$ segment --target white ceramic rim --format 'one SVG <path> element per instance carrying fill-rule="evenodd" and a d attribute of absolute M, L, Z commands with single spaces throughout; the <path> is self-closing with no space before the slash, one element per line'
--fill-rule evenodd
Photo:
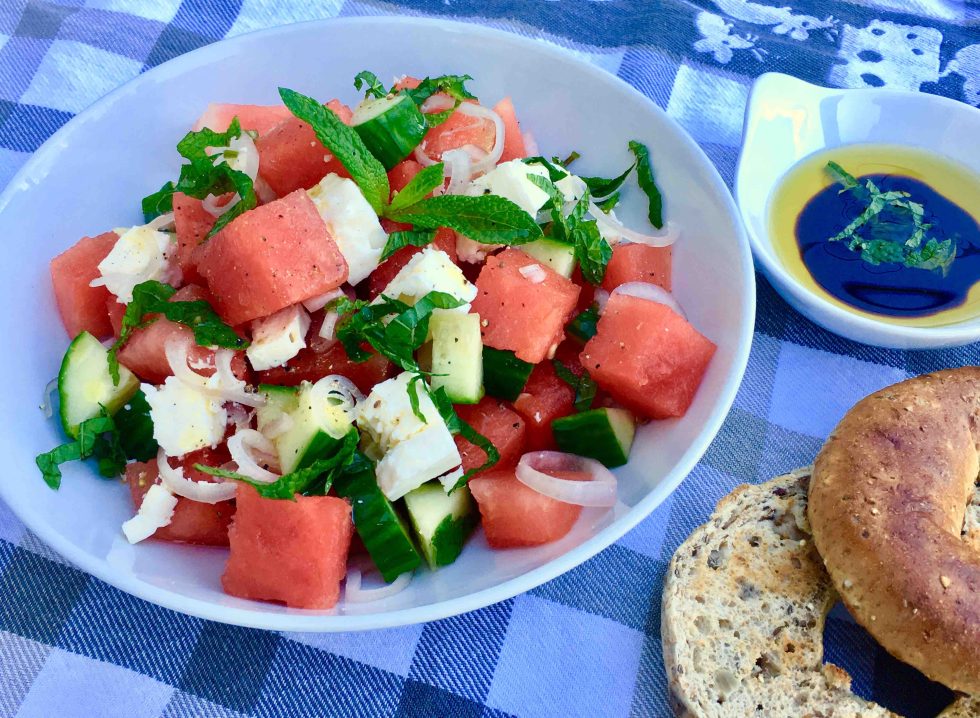
<path fill-rule="evenodd" d="M 228 624 L 279 631 L 340 632 L 397 627 L 446 618 L 492 605 L 534 588 L 570 570 L 614 543 L 658 507 L 692 470 L 718 432 L 733 403 L 747 365 L 754 328 L 756 293 L 754 271 L 747 236 L 731 194 L 712 162 L 682 127 L 628 83 L 560 48 L 511 33 L 462 22 L 402 17 L 356 17 L 292 23 L 222 40 L 177 57 L 134 78 L 75 116 L 97 112 L 115 101 L 132 83 L 152 81 L 157 73 L 174 70 L 245 36 L 289 34 L 294 27 L 332 24 L 359 27 L 396 23 L 408 26 L 437 25 L 559 56 L 581 72 L 614 84 L 648 104 L 675 128 L 682 143 L 704 159 L 709 169 L 710 189 L 721 197 L 737 231 L 733 239 L 742 248 L 740 272 L 747 277 L 738 345 L 733 354 L 733 369 L 719 395 L 716 412 L 702 429 L 701 440 L 694 443 L 665 477 L 647 496 L 593 537 L 542 566 L 481 591 L 428 605 L 366 615 L 271 614 L 194 599 L 108 570 L 107 564 L 80 550 L 57 533 L 49 530 L 41 516 L 34 513 L 27 500 L 19 500 L 0 483 L 0 495 L 22 522 L 44 542 L 79 569 L 119 589 L 144 600 L 187 615 Z M 15 188 L 34 170 L 38 150 L 17 173 L 0 196 L 0 212 L 7 206 Z M 55 144 L 67 132 L 74 118 L 43 144 Z"/>
<path fill-rule="evenodd" d="M 962 322 L 936 327 L 910 327 L 878 320 L 851 312 L 815 293 L 790 274 L 770 249 L 769 239 L 757 236 L 742 207 L 739 191 L 745 158 L 744 147 L 745 135 L 755 111 L 755 104 L 760 86 L 770 81 L 791 82 L 806 86 L 809 92 L 826 97 L 844 94 L 872 94 L 878 97 L 896 97 L 937 106 L 937 112 L 980 112 L 977 108 L 943 96 L 920 92 L 871 88 L 830 88 L 814 84 L 783 73 L 772 72 L 761 75 L 754 81 L 749 94 L 743 124 L 742 149 L 736 166 L 734 192 L 740 218 L 747 232 L 753 256 L 762 264 L 763 271 L 776 285 L 791 294 L 801 312 L 824 326 L 810 314 L 810 310 L 831 315 L 834 321 L 848 326 L 852 336 L 863 336 L 865 343 L 881 346 L 927 349 L 961 345 L 980 340 L 980 326 L 964 326 Z"/>

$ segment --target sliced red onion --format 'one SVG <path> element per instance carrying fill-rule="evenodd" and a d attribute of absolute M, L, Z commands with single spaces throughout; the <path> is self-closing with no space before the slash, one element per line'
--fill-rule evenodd
<path fill-rule="evenodd" d="M 349 378 L 339 375 L 329 375 L 318 380 L 310 389 L 310 397 L 318 405 L 323 404 L 341 407 L 344 412 L 353 417 L 357 404 L 365 400 L 365 396 Z"/>
<path fill-rule="evenodd" d="M 453 108 L 455 100 L 447 94 L 442 93 L 438 93 L 431 96 L 425 100 L 420 108 L 422 112 L 427 114 L 443 112 Z"/>
<path fill-rule="evenodd" d="M 536 156 L 540 154 L 539 146 L 532 132 L 530 131 L 523 132 L 523 138 L 525 149 L 528 156 Z"/>
<path fill-rule="evenodd" d="M 362 577 L 361 569 L 351 568 L 347 573 L 344 596 L 347 603 L 364 603 L 376 601 L 391 597 L 403 591 L 411 582 L 413 576 L 411 572 L 403 573 L 391 583 L 372 589 L 361 589 Z"/>
<path fill-rule="evenodd" d="M 219 161 L 225 161 L 235 169 L 247 175 L 254 183 L 258 175 L 259 169 L 260 157 L 253 139 L 247 132 L 242 132 L 240 136 L 231 140 L 228 149 L 238 153 L 230 162 L 223 157 Z"/>
<path fill-rule="evenodd" d="M 493 122 L 495 129 L 494 145 L 486 157 L 474 163 L 471 170 L 474 175 L 484 173 L 495 167 L 503 154 L 505 135 L 505 130 L 503 121 L 499 114 L 490 109 L 475 103 L 463 102 L 459 107 L 458 111 L 465 115 L 486 120 Z"/>
<path fill-rule="evenodd" d="M 639 298 L 663 304 L 667 306 L 678 314 L 686 319 L 686 315 L 681 307 L 672 294 L 659 285 L 643 282 L 629 282 L 616 287 L 611 294 L 620 294 Z M 600 307 L 600 312 L 605 308 Z"/>
<path fill-rule="evenodd" d="M 255 418 L 256 413 L 254 410 L 248 411 L 246 407 L 236 403 L 232 403 L 227 410 L 229 424 L 236 426 L 236 431 L 250 428 L 252 420 Z"/>
<path fill-rule="evenodd" d="M 265 204 L 278 199 L 278 195 L 264 179 L 260 176 L 254 180 L 253 186 L 260 204 Z"/>
<path fill-rule="evenodd" d="M 45 387 L 44 390 L 42 402 L 39 407 L 46 418 L 50 419 L 53 415 L 53 409 L 52 394 L 58 385 L 58 378 L 56 377 L 48 382 Z"/>
<path fill-rule="evenodd" d="M 160 231 L 173 225 L 175 221 L 175 216 L 173 212 L 167 212 L 169 213 L 162 214 L 150 221 L 146 226 L 155 231 Z"/>
<path fill-rule="evenodd" d="M 520 274 L 535 284 L 542 283 L 547 278 L 547 274 L 542 266 L 536 263 L 532 264 L 526 265 L 519 269 Z"/>
<path fill-rule="evenodd" d="M 308 312 L 312 313 L 323 309 L 326 305 L 335 300 L 346 296 L 342 289 L 336 288 L 325 293 L 308 299 L 302 302 L 303 305 Z"/>
<path fill-rule="evenodd" d="M 321 339 L 331 342 L 336 341 L 335 330 L 340 315 L 336 312 L 325 312 L 323 319 L 318 335 Z"/>
<path fill-rule="evenodd" d="M 191 387 L 215 399 L 234 402 L 248 406 L 257 407 L 265 404 L 265 397 L 259 394 L 246 391 L 246 384 L 235 376 L 231 368 L 231 362 L 234 352 L 227 349 L 220 349 L 215 354 L 215 373 L 210 377 L 203 377 L 192 370 L 188 365 L 188 352 L 191 340 L 186 337 L 173 337 L 165 343 L 165 355 L 172 372 L 177 379 Z"/>
<path fill-rule="evenodd" d="M 274 440 L 291 429 L 294 424 L 293 418 L 287 413 L 283 412 L 273 420 L 263 427 L 263 434 L 268 438 Z"/>
<path fill-rule="evenodd" d="M 462 194 L 469 185 L 472 177 L 472 162 L 469 152 L 462 147 L 444 152 L 442 158 L 445 163 L 450 181 L 445 191 L 446 194 Z"/>
<path fill-rule="evenodd" d="M 238 486 L 235 482 L 221 482 L 195 481 L 185 478 L 182 467 L 173 468 L 169 463 L 168 458 L 164 451 L 160 449 L 157 456 L 158 470 L 163 485 L 173 494 L 184 497 L 197 502 L 213 504 L 234 498 Z"/>
<path fill-rule="evenodd" d="M 241 200 L 241 196 L 237 193 L 229 200 L 220 205 L 218 201 L 223 198 L 212 194 L 207 195 L 202 202 L 203 209 L 213 216 L 217 218 L 221 216 Z"/>
<path fill-rule="evenodd" d="M 665 247 L 674 244 L 679 237 L 679 230 L 675 224 L 668 222 L 665 228 L 658 234 L 644 234 L 628 228 L 612 215 L 604 212 L 596 205 L 594 201 L 590 200 L 589 205 L 590 214 L 596 221 L 599 226 L 627 241 L 655 247 Z"/>
<path fill-rule="evenodd" d="M 227 444 L 232 461 L 236 463 L 238 467 L 236 471 L 260 483 L 272 483 L 278 479 L 280 475 L 262 466 L 253 454 L 258 455 L 260 460 L 267 466 L 278 468 L 278 460 L 275 447 L 269 439 L 259 432 L 253 429 L 241 429 L 227 439 Z"/>
<path fill-rule="evenodd" d="M 533 490 L 561 502 L 582 506 L 599 507 L 611 507 L 617 502 L 617 483 L 615 477 L 606 467 L 596 460 L 571 454 L 552 451 L 538 451 L 525 454 L 521 457 L 516 470 L 517 479 Z M 588 473 L 592 477 L 591 481 L 581 481 L 561 479 L 546 472 L 567 471 Z"/>

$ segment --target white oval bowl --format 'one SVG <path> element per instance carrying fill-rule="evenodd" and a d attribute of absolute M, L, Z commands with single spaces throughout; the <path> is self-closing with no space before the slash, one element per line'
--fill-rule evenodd
<path fill-rule="evenodd" d="M 375 18 L 304 23 L 242 36 L 191 52 L 139 76 L 73 119 L 33 155 L 0 198 L 0 236 L 8 238 L 8 276 L 0 295 L 9 309 L 0 318 L 9 349 L 0 356 L 0 370 L 7 378 L 5 406 L 9 420 L 0 436 L 0 450 L 8 463 L 0 476 L 0 495 L 31 530 L 75 565 L 122 590 L 171 609 L 212 620 L 265 629 L 300 631 L 344 631 L 394 626 L 432 620 L 483 607 L 539 585 L 593 556 L 642 520 L 673 491 L 705 451 L 730 408 L 746 364 L 753 330 L 755 291 L 751 255 L 731 197 L 711 162 L 677 124 L 623 81 L 542 43 L 483 28 L 441 21 Z M 639 431 L 629 466 L 618 470 L 620 503 L 612 512 L 587 510 L 568 536 L 556 543 L 532 549 L 491 551 L 480 532 L 471 539 L 457 563 L 436 572 L 420 572 L 405 592 L 376 603 L 338 607 L 331 611 L 307 611 L 239 599 L 222 593 L 219 581 L 227 551 L 149 541 L 130 547 L 119 527 L 134 511 L 127 490 L 117 482 L 99 481 L 90 465 L 67 465 L 61 490 L 54 493 L 43 484 L 33 457 L 64 440 L 57 427 L 37 410 L 44 385 L 55 375 L 68 340 L 57 316 L 47 270 L 49 260 L 81 236 L 140 222 L 139 199 L 178 173 L 175 144 L 209 102 L 276 103 L 279 84 L 325 99 L 337 96 L 351 104 L 358 99 L 350 80 L 366 67 L 386 79 L 398 74 L 470 73 L 473 87 L 487 101 L 511 94 L 525 128 L 533 131 L 545 155 L 578 149 L 585 155 L 576 169 L 585 174 L 614 173 L 630 163 L 629 138 L 649 144 L 669 216 L 685 233 L 675 252 L 675 292 L 693 323 L 719 346 L 691 410 L 682 419 L 652 423 Z M 646 202 L 634 188 L 621 215 L 641 227 Z"/>
<path fill-rule="evenodd" d="M 928 150 L 957 162 L 980 175 L 980 111 L 957 101 L 925 93 L 876 89 L 837 89 L 820 87 L 780 73 L 766 73 L 754 82 L 748 101 L 742 147 L 736 175 L 735 194 L 756 260 L 774 287 L 790 305 L 821 326 L 848 339 L 877 346 L 904 349 L 927 349 L 962 345 L 980 340 L 980 317 L 937 327 L 905 326 L 853 312 L 830 300 L 827 295 L 806 286 L 788 271 L 776 253 L 770 233 L 769 200 L 785 173 L 801 160 L 821 150 L 858 143 L 868 143 L 909 146 Z"/>

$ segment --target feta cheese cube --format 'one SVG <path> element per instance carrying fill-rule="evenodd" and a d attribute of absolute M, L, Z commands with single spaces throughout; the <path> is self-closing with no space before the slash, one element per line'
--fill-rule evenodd
<path fill-rule="evenodd" d="M 153 484 L 145 494 L 137 514 L 122 524 L 122 530 L 130 544 L 134 544 L 148 538 L 154 534 L 156 530 L 170 524 L 178 501 L 176 497 L 160 484 Z"/>
<path fill-rule="evenodd" d="M 461 270 L 449 257 L 445 252 L 429 246 L 413 256 L 384 289 L 382 294 L 393 299 L 398 299 L 408 304 L 412 305 L 429 292 L 436 291 L 447 293 L 464 302 L 458 311 L 469 312 L 469 304 L 477 295 L 477 287 L 468 281 Z M 380 296 L 375 302 L 381 301 Z"/>
<path fill-rule="evenodd" d="M 541 208 L 548 200 L 548 194 L 528 179 L 529 174 L 548 178 L 548 169 L 538 164 L 526 164 L 520 158 L 500 164 L 495 168 L 473 181 L 466 193 L 470 195 L 494 194 L 510 200 L 534 217 Z"/>
<path fill-rule="evenodd" d="M 440 477 L 461 464 L 461 459 L 452 435 L 424 387 L 416 384 L 410 388 L 417 393 L 420 411 L 427 421 L 422 421 L 413 412 L 408 391 L 413 374 L 405 372 L 398 376 L 376 385 L 369 396 L 357 406 L 356 424 L 369 438 L 381 456 L 377 469 L 379 486 L 389 499 L 396 500 L 431 479 Z"/>
<path fill-rule="evenodd" d="M 227 413 L 220 401 L 214 399 L 173 377 L 169 376 L 161 387 L 143 384 L 142 388 L 150 408 L 154 438 L 168 456 L 180 456 L 205 447 L 218 445 L 224 438 L 227 422 Z"/>
<path fill-rule="evenodd" d="M 310 325 L 310 317 L 301 305 L 297 304 L 286 308 L 267 317 L 252 321 L 252 340 L 246 350 L 246 354 L 253 368 L 258 371 L 281 366 L 297 355 L 306 345 L 305 338 Z"/>
<path fill-rule="evenodd" d="M 147 226 L 140 226 L 116 230 L 120 236 L 109 253 L 97 266 L 101 276 L 91 281 L 91 286 L 104 286 L 115 295 L 120 303 L 129 303 L 133 297 L 132 292 L 136 285 L 149 280 L 168 281 L 172 273 L 169 260 L 173 245 L 171 235 Z"/>
<path fill-rule="evenodd" d="M 356 184 L 351 180 L 332 173 L 325 176 L 317 185 L 310 189 L 308 193 L 328 227 L 330 233 L 347 262 L 349 270 L 348 283 L 354 285 L 364 280 L 379 265 L 382 252 L 387 241 L 387 235 L 381 225 L 378 217 Z"/>

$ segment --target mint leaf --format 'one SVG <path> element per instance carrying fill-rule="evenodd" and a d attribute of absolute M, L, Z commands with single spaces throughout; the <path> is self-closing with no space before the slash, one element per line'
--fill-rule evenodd
<path fill-rule="evenodd" d="M 279 93 L 284 103 L 294 115 L 311 126 L 320 142 L 341 162 L 376 213 L 381 215 L 389 197 L 390 189 L 385 168 L 368 149 L 356 131 L 342 122 L 334 112 L 312 98 L 287 88 L 279 87 Z"/>
<path fill-rule="evenodd" d="M 574 407 L 577 412 L 587 411 L 591 407 L 597 392 L 597 385 L 583 368 L 583 374 L 579 377 L 561 362 L 554 358 L 552 363 L 557 376 L 575 391 Z"/>
<path fill-rule="evenodd" d="M 213 160 L 214 156 L 208 154 L 206 149 L 213 148 L 227 147 L 232 139 L 240 138 L 242 130 L 237 116 L 232 119 L 227 130 L 223 132 L 218 132 L 206 127 L 199 131 L 191 131 L 177 143 L 177 150 L 180 155 L 190 161 L 205 160 Z"/>
<path fill-rule="evenodd" d="M 414 176 L 404 188 L 395 195 L 385 212 L 389 215 L 416 203 L 423 199 L 436 188 L 442 186 L 444 179 L 444 163 L 437 163 L 421 170 Z"/>
<path fill-rule="evenodd" d="M 594 302 L 587 308 L 573 318 L 568 324 L 566 328 L 568 332 L 584 343 L 593 337 L 597 332 L 597 326 L 599 318 L 599 311 L 598 304 Z"/>
<path fill-rule="evenodd" d="M 458 195 L 442 195 L 422 200 L 405 208 L 388 212 L 387 216 L 392 220 L 412 224 L 415 228 L 433 230 L 443 227 L 448 227 L 478 242 L 496 244 L 519 245 L 539 239 L 543 236 L 540 228 L 529 214 L 511 201 L 495 195 L 470 196 Z"/>
<path fill-rule="evenodd" d="M 365 98 L 369 97 L 380 98 L 385 97 L 388 93 L 384 86 L 373 72 L 365 70 L 358 73 L 354 79 L 354 87 L 358 90 L 365 89 Z"/>
<path fill-rule="evenodd" d="M 133 300 L 126 306 L 121 325 L 120 335 L 110 348 L 108 354 L 109 368 L 114 384 L 118 385 L 119 375 L 118 352 L 136 329 L 150 324 L 156 318 L 146 318 L 151 314 L 160 314 L 170 320 L 192 328 L 196 343 L 202 346 L 215 346 L 234 349 L 244 349 L 249 344 L 219 317 L 207 301 L 202 300 L 170 302 L 176 291 L 172 286 L 150 279 L 135 286 L 133 290 Z"/>
<path fill-rule="evenodd" d="M 356 430 L 350 430 L 331 456 L 315 460 L 308 466 L 283 475 L 272 483 L 257 482 L 242 474 L 217 467 L 195 464 L 194 468 L 209 475 L 240 481 L 252 485 L 263 498 L 295 501 L 297 495 L 326 495 L 330 489 L 333 481 L 347 465 L 354 461 L 359 438 Z"/>
<path fill-rule="evenodd" d="M 599 177 L 595 177 L 579 176 L 586 184 L 591 194 L 595 198 L 606 198 L 616 193 L 637 166 L 635 162 L 621 174 L 615 178 L 609 179 Z"/>
<path fill-rule="evenodd" d="M 489 439 L 478 432 L 470 425 L 459 417 L 443 386 L 429 393 L 433 402 L 450 432 L 454 435 L 459 435 L 485 452 L 488 459 L 480 466 L 465 472 L 449 493 L 465 486 L 470 478 L 477 473 L 489 469 L 501 460 L 499 451 Z"/>
<path fill-rule="evenodd" d="M 410 230 L 394 232 L 388 235 L 388 239 L 381 255 L 382 262 L 387 259 L 399 250 L 407 246 L 424 247 L 431 243 L 434 239 L 436 235 L 436 230 Z"/>
<path fill-rule="evenodd" d="M 564 167 L 568 167 L 575 161 L 581 157 L 581 155 L 579 152 L 572 150 L 564 159 L 559 162 Z"/>
<path fill-rule="evenodd" d="M 97 442 L 101 436 L 106 433 L 114 432 L 115 426 L 112 417 L 107 416 L 103 411 L 102 415 L 84 421 L 79 425 L 78 438 L 54 448 L 37 456 L 35 460 L 44 480 L 50 488 L 57 490 L 60 486 L 62 478 L 60 465 L 69 461 L 86 459 L 93 455 L 96 450 Z"/>
<path fill-rule="evenodd" d="M 121 448 L 127 458 L 139 461 L 148 461 L 157 456 L 158 448 L 157 443 L 153 437 L 153 424 L 150 414 L 150 408 L 142 390 L 138 390 L 124 407 L 117 411 L 113 418 L 116 427 Z"/>
<path fill-rule="evenodd" d="M 428 423 L 427 418 L 421 410 L 420 399 L 418 393 L 418 385 L 422 384 L 424 390 L 426 387 L 424 377 L 420 374 L 415 374 L 409 381 L 406 388 L 411 408 L 415 417 L 424 423 Z"/>
<path fill-rule="evenodd" d="M 605 199 L 596 203 L 601 210 L 607 214 L 617 206 L 620 200 L 620 192 L 615 192 Z"/>
<path fill-rule="evenodd" d="M 569 174 L 567 171 L 557 166 L 542 156 L 533 156 L 522 159 L 522 162 L 529 165 L 536 164 L 543 166 L 548 170 L 549 178 L 552 182 L 558 182 Z"/>
<path fill-rule="evenodd" d="M 637 141 L 631 140 L 629 144 L 629 148 L 636 158 L 637 181 L 640 187 L 648 197 L 648 217 L 652 225 L 658 229 L 663 227 L 663 200 L 662 195 L 656 183 L 650 160 L 649 151 L 646 146 Z"/>
<path fill-rule="evenodd" d="M 167 181 L 158 191 L 143 198 L 141 207 L 144 216 L 144 220 L 147 224 L 154 219 L 173 210 L 173 195 L 176 187 L 172 181 Z"/>
<path fill-rule="evenodd" d="M 860 184 L 856 178 L 845 170 L 837 163 L 833 161 L 829 161 L 826 166 L 826 171 L 834 178 L 837 183 L 843 185 L 841 192 L 849 191 L 858 188 Z"/>
<path fill-rule="evenodd" d="M 446 121 L 458 107 L 461 102 L 468 99 L 475 100 L 475 96 L 471 94 L 465 86 L 465 82 L 473 79 L 468 75 L 446 75 L 433 78 L 426 77 L 416 88 L 407 88 L 401 91 L 410 97 L 420 108 L 425 101 L 433 95 L 442 92 L 448 95 L 455 100 L 453 107 L 448 110 L 437 113 L 426 113 L 425 116 L 428 127 L 434 127 Z"/>

